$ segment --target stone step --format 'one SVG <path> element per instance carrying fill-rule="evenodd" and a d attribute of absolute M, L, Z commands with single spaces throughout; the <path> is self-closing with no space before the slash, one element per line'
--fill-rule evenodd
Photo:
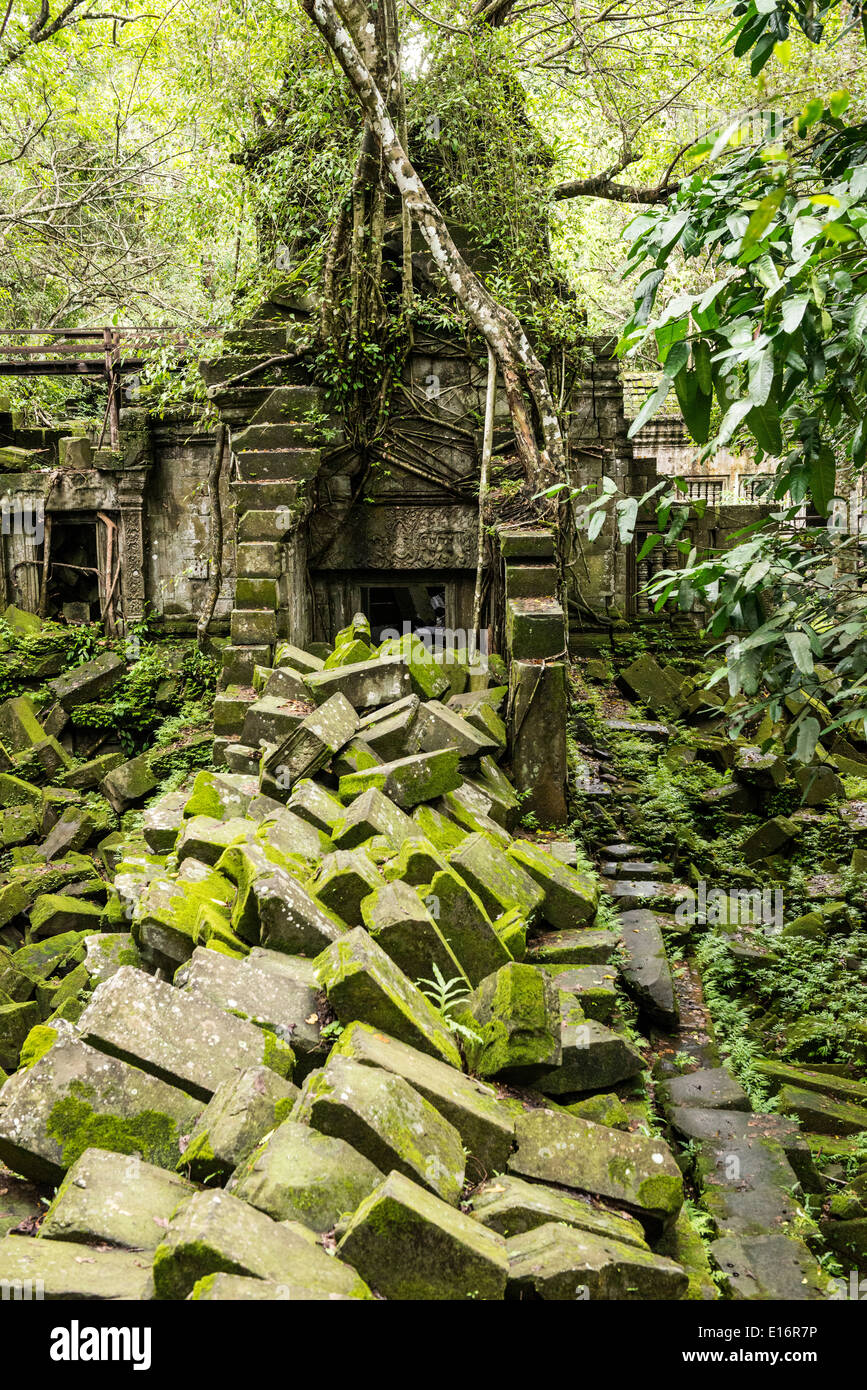
<path fill-rule="evenodd" d="M 253 368 L 262 367 L 275 354 L 267 353 L 252 354 L 228 353 L 220 357 L 207 362 L 203 361 L 199 363 L 199 372 L 209 390 Z M 261 375 L 256 377 L 257 383 L 274 386 L 277 368 L 272 367 L 264 370 Z"/>
<path fill-rule="evenodd" d="M 230 488 L 236 500 L 238 517 L 241 517 L 250 511 L 276 510 L 281 507 L 290 507 L 297 501 L 302 485 L 291 479 L 277 479 L 266 481 L 233 482 Z"/>
<path fill-rule="evenodd" d="M 292 448 L 254 450 L 245 449 L 235 453 L 239 478 L 244 482 L 254 482 L 290 479 L 297 481 L 307 480 L 315 475 L 320 466 L 321 454 L 318 449 Z"/>
<path fill-rule="evenodd" d="M 244 428 L 254 414 L 267 399 L 273 389 L 270 385 L 241 384 L 222 388 L 218 385 L 211 387 L 207 394 L 217 407 L 220 413 L 221 420 L 231 428 Z"/>
<path fill-rule="evenodd" d="M 265 421 L 255 424 L 249 424 L 244 428 L 233 432 L 232 443 L 235 450 L 285 449 L 318 444 L 323 439 L 323 427 L 317 421 Z M 331 431 L 337 427 L 333 425 L 329 431 L 329 442 L 331 442 Z M 263 411 L 268 406 L 266 401 Z"/>
<path fill-rule="evenodd" d="M 760 1300 L 803 1301 L 826 1300 L 836 1292 L 837 1281 L 826 1275 L 802 1242 L 783 1234 L 767 1234 L 745 1238 L 724 1237 L 713 1242 L 710 1248 L 714 1260 L 721 1270 L 733 1301 Z"/>
<path fill-rule="evenodd" d="M 285 353 L 287 349 L 287 333 L 285 325 L 264 326 L 227 330 L 223 336 L 223 342 L 230 351 L 246 354 L 253 353 L 264 353 L 270 356 Z"/>
<path fill-rule="evenodd" d="M 666 882 L 672 880 L 673 872 L 670 866 L 657 861 L 626 860 L 603 864 L 599 867 L 602 874 L 617 880 L 630 880 L 638 882 L 647 881 Z"/>
<path fill-rule="evenodd" d="M 271 646 L 277 641 L 276 615 L 273 609 L 233 609 L 230 620 L 230 631 L 232 645 L 252 645 Z"/>
<path fill-rule="evenodd" d="M 250 542 L 281 542 L 294 527 L 298 519 L 296 508 L 301 504 L 289 505 L 275 509 L 251 509 L 238 519 L 236 529 L 236 541 L 244 545 Z"/>
<path fill-rule="evenodd" d="M 679 1008 L 661 931 L 653 913 L 645 910 L 623 912 L 621 916 L 621 926 L 624 958 L 621 965 L 621 971 L 627 987 L 637 1002 L 641 1011 L 647 1018 L 664 1027 L 675 1028 L 679 1021 Z"/>
<path fill-rule="evenodd" d="M 221 690 L 231 685 L 252 686 L 254 668 L 258 665 L 266 665 L 270 659 L 271 649 L 269 645 L 226 645 L 222 652 L 223 663 L 220 678 Z"/>
<path fill-rule="evenodd" d="M 506 598 L 535 598 L 547 596 L 553 597 L 557 593 L 558 571 L 553 564 L 510 563 L 505 566 Z"/>
<path fill-rule="evenodd" d="M 267 398 L 250 418 L 250 426 L 268 425 L 278 422 L 298 423 L 311 415 L 320 416 L 324 414 L 324 396 L 320 388 L 310 385 L 294 385 L 282 384 L 273 388 L 269 393 Z"/>

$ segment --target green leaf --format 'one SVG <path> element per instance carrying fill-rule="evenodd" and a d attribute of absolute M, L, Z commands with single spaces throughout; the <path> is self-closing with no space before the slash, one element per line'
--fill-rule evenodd
<path fill-rule="evenodd" d="M 747 424 L 763 451 L 772 457 L 782 454 L 783 445 L 779 414 L 772 400 L 765 404 L 750 411 L 746 419 Z"/>
<path fill-rule="evenodd" d="M 628 544 L 632 539 L 638 515 L 638 498 L 630 497 L 617 502 L 617 514 L 619 537 L 621 544 Z"/>
<path fill-rule="evenodd" d="M 782 330 L 787 334 L 793 334 L 800 324 L 810 298 L 807 294 L 799 294 L 786 299 L 781 306 Z"/>
<path fill-rule="evenodd" d="M 589 523 L 587 532 L 588 542 L 591 543 L 597 539 L 604 525 L 607 513 L 603 510 L 597 510 L 592 516 Z"/>
<path fill-rule="evenodd" d="M 828 103 L 829 109 L 831 113 L 835 118 L 841 116 L 850 104 L 850 93 L 842 88 L 831 93 Z"/>
<path fill-rule="evenodd" d="M 818 722 L 813 716 L 807 716 L 800 723 L 797 730 L 795 756 L 802 763 L 809 763 L 814 754 L 821 730 Z"/>
<path fill-rule="evenodd" d="M 808 487 L 816 510 L 823 516 L 827 516 L 831 499 L 834 495 L 836 480 L 836 465 L 834 456 L 830 448 L 824 447 L 819 456 L 811 462 L 808 475 Z"/>
<path fill-rule="evenodd" d="M 695 442 L 701 444 L 706 443 L 709 438 L 712 395 L 701 390 L 697 371 L 686 370 L 680 373 L 674 380 L 675 389 L 682 414 L 690 435 Z"/>
<path fill-rule="evenodd" d="M 813 674 L 813 658 L 809 638 L 806 633 L 800 632 L 785 633 L 785 640 L 791 653 L 794 664 L 801 674 L 808 675 Z"/>
<path fill-rule="evenodd" d="M 693 358 L 699 389 L 706 395 L 712 395 L 711 349 L 708 341 L 702 338 L 695 342 L 693 348 Z"/>
<path fill-rule="evenodd" d="M 851 316 L 847 336 L 847 343 L 851 346 L 859 345 L 863 347 L 865 345 L 863 341 L 867 332 L 867 295 L 863 295 L 856 303 Z"/>
<path fill-rule="evenodd" d="M 763 198 L 751 216 L 742 243 L 742 251 L 747 249 L 760 241 L 771 224 L 783 200 L 786 191 L 785 186 L 781 185 Z"/>
<path fill-rule="evenodd" d="M 666 399 L 672 384 L 670 377 L 664 377 L 654 391 L 645 401 L 638 415 L 630 427 L 627 436 L 631 439 L 656 412 Z"/>
<path fill-rule="evenodd" d="M 655 547 L 662 539 L 662 534 L 655 532 L 650 534 L 646 537 L 642 546 L 636 557 L 636 563 L 640 563 Z"/>
<path fill-rule="evenodd" d="M 748 394 L 750 399 L 759 407 L 764 406 L 768 399 L 774 382 L 775 370 L 774 358 L 772 349 L 768 347 L 761 352 L 750 364 Z"/>

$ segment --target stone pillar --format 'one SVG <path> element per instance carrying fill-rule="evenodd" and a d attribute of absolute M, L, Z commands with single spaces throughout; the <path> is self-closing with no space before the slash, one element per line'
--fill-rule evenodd
<path fill-rule="evenodd" d="M 561 824 L 568 819 L 566 790 L 567 780 L 566 729 L 567 703 L 567 636 L 564 610 L 557 597 L 559 573 L 556 561 L 556 534 L 550 529 L 522 530 L 501 527 L 498 536 L 504 574 L 506 652 L 510 668 L 508 718 L 513 778 L 517 789 L 528 794 L 523 804 L 545 824 Z"/>
<path fill-rule="evenodd" d="M 509 703 L 510 716 L 509 725 L 513 780 L 517 790 L 530 792 L 521 808 L 535 813 L 541 824 L 563 824 L 568 819 L 566 790 L 568 773 L 566 743 L 567 695 L 566 665 L 561 662 L 543 665 L 512 661 L 510 668 Z"/>
<path fill-rule="evenodd" d="M 126 626 L 141 619 L 144 614 L 146 599 L 145 566 L 145 531 L 143 506 L 146 471 L 141 468 L 121 473 L 118 480 L 118 500 L 121 516 L 120 538 L 121 552 L 121 571 L 119 580 L 120 604 Z"/>

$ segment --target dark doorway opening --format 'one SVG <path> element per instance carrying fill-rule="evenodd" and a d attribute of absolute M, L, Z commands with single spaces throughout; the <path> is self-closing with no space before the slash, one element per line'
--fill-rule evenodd
<path fill-rule="evenodd" d="M 46 616 L 73 623 L 98 622 L 101 617 L 99 559 L 96 516 L 78 514 L 58 515 L 52 516 L 47 594 Z"/>
<path fill-rule="evenodd" d="M 440 584 L 395 585 L 391 584 L 368 584 L 361 587 L 362 609 L 369 618 L 373 642 L 379 644 L 386 636 L 412 631 L 423 639 L 446 626 L 446 587 Z"/>

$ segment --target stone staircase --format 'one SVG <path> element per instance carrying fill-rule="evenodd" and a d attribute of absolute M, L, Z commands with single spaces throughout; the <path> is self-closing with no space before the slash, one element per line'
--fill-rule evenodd
<path fill-rule="evenodd" d="M 200 369 L 228 433 L 232 458 L 230 489 L 233 503 L 236 570 L 235 601 L 230 621 L 230 642 L 224 649 L 219 693 L 215 702 L 214 763 L 225 765 L 225 748 L 242 740 L 246 710 L 256 699 L 255 668 L 271 668 L 275 645 L 282 639 L 309 640 L 310 631 L 304 524 L 313 507 L 313 484 L 320 467 L 324 444 L 341 438 L 335 422 L 328 419 L 322 391 L 310 383 L 302 353 L 312 340 L 311 307 L 307 300 L 288 296 L 266 303 L 248 326 L 225 334 L 225 354 Z"/>

